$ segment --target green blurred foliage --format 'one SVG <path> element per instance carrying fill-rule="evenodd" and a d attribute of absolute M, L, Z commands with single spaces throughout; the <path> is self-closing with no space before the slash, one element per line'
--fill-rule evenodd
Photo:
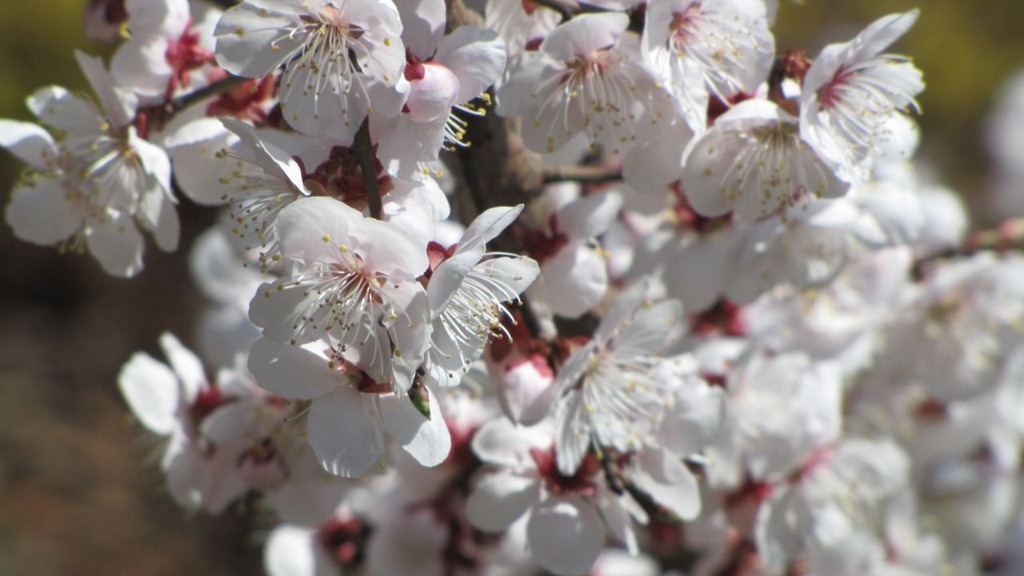
<path fill-rule="evenodd" d="M 1024 2 L 1020 0 L 989 0 L 982 2 L 955 0 L 806 0 L 802 4 L 782 0 L 776 30 L 778 49 L 803 49 L 813 58 L 826 43 L 848 40 L 875 19 L 887 14 L 918 8 L 922 12 L 916 26 L 891 50 L 912 57 L 924 74 L 926 89 L 919 99 L 923 132 L 922 153 L 937 169 L 941 178 L 963 194 L 969 205 L 977 206 L 985 191 L 985 181 L 989 166 L 984 140 L 984 120 L 1007 77 L 1024 65 Z"/>
<path fill-rule="evenodd" d="M 86 0 L 3 0 L 0 12 L 0 106 L 0 118 L 5 118 L 30 121 L 35 119 L 25 106 L 25 98 L 39 87 L 56 84 L 75 90 L 84 90 L 86 83 L 75 62 L 74 50 L 79 49 L 92 54 L 104 53 L 108 48 L 86 39 L 82 25 L 82 13 Z M 9 192 L 9 185 L 21 171 L 20 164 L 3 151 L 0 155 L 0 198 L 6 199 Z"/>
<path fill-rule="evenodd" d="M 806 0 L 801 3 L 782 0 L 776 30 L 778 49 L 803 49 L 812 57 L 827 43 L 847 40 L 873 20 L 886 14 L 918 7 L 922 13 L 917 25 L 895 49 L 913 57 L 926 76 L 927 89 L 920 99 L 926 152 L 942 170 L 942 175 L 969 196 L 982 185 L 987 163 L 979 129 L 1002 81 L 1018 67 L 1024 67 L 1024 3 L 1020 0 L 988 0 L 984 2 L 966 2 L 962 0 Z M 0 118 L 31 119 L 23 99 L 36 88 L 54 83 L 80 90 L 85 83 L 75 64 L 73 50 L 78 49 L 94 54 L 109 54 L 111 47 L 87 41 L 81 28 L 82 10 L 86 0 L 4 0 L 0 21 Z M 6 154 L 0 155 L 0 197 L 6 197 L 8 184 L 16 177 L 21 168 Z"/>

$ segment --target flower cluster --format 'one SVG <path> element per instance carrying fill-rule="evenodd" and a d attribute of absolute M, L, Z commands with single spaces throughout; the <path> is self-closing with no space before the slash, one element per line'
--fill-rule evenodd
<path fill-rule="evenodd" d="M 197 355 L 168 333 L 159 340 L 167 363 L 139 351 L 120 370 L 119 388 L 142 427 L 163 440 L 160 465 L 174 499 L 187 509 L 219 513 L 240 497 L 258 497 L 281 523 L 266 537 L 265 566 L 271 576 L 435 574 L 663 574 L 939 574 L 952 565 L 962 574 L 1020 574 L 1022 448 L 1024 439 L 1024 255 L 1007 249 L 1024 237 L 1019 226 L 967 237 L 967 214 L 954 193 L 930 182 L 912 162 L 920 135 L 912 115 L 924 83 L 911 59 L 889 51 L 917 20 L 917 10 L 883 17 L 846 42 L 826 46 L 817 54 L 774 51 L 775 3 L 762 0 L 596 0 L 588 2 L 490 0 L 466 7 L 461 0 L 242 0 L 222 10 L 201 0 L 94 0 L 85 19 L 90 37 L 121 42 L 109 62 L 79 54 L 94 97 L 43 87 L 27 100 L 41 124 L 0 120 L 0 145 L 30 165 L 7 204 L 6 220 L 21 240 L 90 254 L 113 276 L 140 274 L 146 231 L 164 252 L 177 249 L 181 200 L 222 208 L 222 219 L 195 242 L 190 255 L 194 280 L 211 302 L 199 322 Z"/>

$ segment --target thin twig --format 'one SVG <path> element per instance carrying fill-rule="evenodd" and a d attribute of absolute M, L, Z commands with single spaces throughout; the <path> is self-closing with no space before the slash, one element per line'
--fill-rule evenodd
<path fill-rule="evenodd" d="M 184 95 L 170 100 L 162 106 L 164 111 L 168 116 L 175 114 L 197 102 L 213 96 L 225 93 L 240 86 L 249 79 L 247 78 L 235 76 L 230 76 Z"/>
<path fill-rule="evenodd" d="M 1014 249 L 1024 249 L 1024 217 L 1015 219 L 1008 219 L 995 228 L 980 230 L 970 233 L 961 246 L 950 248 L 920 257 L 914 262 L 913 269 L 914 277 L 921 278 L 929 267 L 937 261 L 962 256 L 970 256 L 984 250 L 1007 251 Z"/>
<path fill-rule="evenodd" d="M 370 215 L 373 219 L 381 219 L 383 211 L 381 196 L 376 165 L 376 160 L 369 131 L 369 121 L 367 117 L 363 122 L 355 136 L 354 142 L 351 150 L 359 159 Z"/>

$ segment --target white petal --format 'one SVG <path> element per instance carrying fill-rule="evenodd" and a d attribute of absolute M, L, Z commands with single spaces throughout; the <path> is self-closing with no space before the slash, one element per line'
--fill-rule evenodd
<path fill-rule="evenodd" d="M 57 180 L 39 178 L 29 182 L 18 184 L 13 191 L 5 212 L 6 221 L 12 228 L 15 235 L 20 239 L 40 245 L 51 245 L 68 238 L 83 225 L 83 217 L 77 205 L 68 201 L 65 190 Z"/>
<path fill-rule="evenodd" d="M 362 214 L 338 200 L 326 197 L 301 198 L 280 211 L 275 221 L 275 225 L 283 254 L 289 257 L 326 262 L 339 262 L 340 248 L 348 243 L 350 223 L 363 220 Z"/>
<path fill-rule="evenodd" d="M 502 532 L 525 513 L 530 506 L 540 499 L 540 483 L 535 479 L 500 471 L 495 473 L 485 475 L 474 487 L 466 502 L 466 518 L 476 527 L 487 532 Z"/>
<path fill-rule="evenodd" d="M 80 51 L 75 51 L 75 57 L 90 83 L 99 100 L 106 115 L 117 129 L 128 125 L 133 121 L 138 103 L 138 97 L 120 86 L 104 65 L 102 59 L 89 56 Z"/>
<path fill-rule="evenodd" d="M 316 529 L 287 525 L 280 525 L 271 532 L 264 546 L 263 565 L 269 576 L 335 576 L 339 574 L 338 569 L 326 562 L 318 562 L 319 556 L 323 554 L 319 549 Z"/>
<path fill-rule="evenodd" d="M 106 222 L 95 224 L 90 228 L 86 240 L 89 251 L 98 260 L 105 271 L 110 275 L 127 278 L 138 274 L 143 268 L 142 256 L 144 248 L 143 238 L 130 218 L 123 215 Z"/>
<path fill-rule="evenodd" d="M 441 464 L 448 456 L 451 446 L 451 437 L 435 393 L 428 391 L 431 419 L 427 419 L 417 410 L 408 397 L 383 397 L 380 401 L 380 409 L 385 431 L 407 452 L 423 466 L 432 467 Z"/>
<path fill-rule="evenodd" d="M 338 371 L 330 369 L 325 358 L 301 347 L 275 341 L 265 337 L 257 341 L 253 346 L 248 359 L 248 367 L 260 387 L 286 398 L 301 399 L 313 399 L 325 395 L 346 384 L 347 377 Z"/>
<path fill-rule="evenodd" d="M 576 499 L 553 498 L 534 507 L 527 525 L 527 533 L 530 550 L 535 560 L 544 568 L 558 574 L 571 575 L 583 575 L 590 571 L 604 544 L 605 534 L 602 519 L 592 507 Z"/>
<path fill-rule="evenodd" d="M 360 477 L 381 460 L 383 453 L 383 439 L 379 416 L 370 398 L 349 387 L 342 387 L 331 393 L 315 399 L 310 406 L 307 424 L 307 437 L 310 445 L 324 469 L 336 475 L 352 478 Z"/>
<path fill-rule="evenodd" d="M 503 206 L 491 208 L 477 216 L 467 228 L 456 248 L 456 253 L 475 252 L 483 254 L 486 244 L 503 232 L 508 226 L 512 224 L 523 210 L 524 205 L 520 204 L 514 207 L 507 207 Z"/>
<path fill-rule="evenodd" d="M 639 454 L 631 478 L 638 488 L 649 495 L 659 504 L 667 508 L 684 520 L 694 520 L 701 510 L 701 501 L 697 480 L 676 455 L 666 450 L 645 450 Z"/>
<path fill-rule="evenodd" d="M 444 38 L 438 48 L 435 60 L 448 68 L 459 78 L 459 89 L 455 103 L 465 103 L 479 96 L 500 78 L 505 69 L 506 59 L 505 43 L 495 31 L 463 25 Z"/>
<path fill-rule="evenodd" d="M 61 87 L 55 86 L 49 86 L 37 90 L 26 99 L 28 106 L 32 112 L 46 124 L 58 130 L 68 131 L 72 134 L 86 132 L 90 134 L 100 130 L 104 120 L 90 101 L 72 93 Z"/>
<path fill-rule="evenodd" d="M 297 15 L 284 13 L 260 7 L 251 2 L 246 2 L 229 9 L 220 19 L 214 32 L 217 37 L 216 54 L 218 65 L 229 72 L 237 75 L 251 78 L 263 76 L 273 71 L 290 58 L 302 43 L 286 38 L 288 31 L 297 26 Z M 272 41 L 284 37 L 278 44 L 280 48 L 275 50 Z M 294 12 L 296 7 L 286 6 L 282 3 L 281 7 Z"/>
<path fill-rule="evenodd" d="M 146 428 L 160 435 L 169 435 L 174 428 L 177 420 L 176 416 L 180 399 L 179 383 L 174 374 L 166 365 L 141 352 L 136 352 L 122 368 L 118 377 L 118 384 L 121 392 L 133 413 Z"/>
<path fill-rule="evenodd" d="M 598 253 L 586 246 L 579 244 L 570 244 L 541 267 L 541 273 L 528 291 L 531 296 L 549 305 L 555 314 L 569 318 L 578 318 L 598 303 L 607 289 L 608 283 L 607 268 L 603 259 Z"/>
<path fill-rule="evenodd" d="M 52 167 L 58 152 L 53 139 L 47 131 L 38 125 L 31 123 L 0 119 L 0 145 L 23 161 L 36 168 L 44 170 Z"/>
<path fill-rule="evenodd" d="M 201 361 L 195 353 L 188 349 L 172 334 L 165 331 L 160 337 L 159 343 L 167 358 L 171 367 L 184 388 L 184 401 L 191 403 L 196 393 L 209 382 Z"/>

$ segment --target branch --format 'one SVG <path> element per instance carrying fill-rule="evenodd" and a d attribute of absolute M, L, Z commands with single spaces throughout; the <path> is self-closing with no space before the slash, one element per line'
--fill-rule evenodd
<path fill-rule="evenodd" d="M 226 78 L 210 84 L 187 94 L 170 100 L 161 106 L 165 115 L 171 116 L 195 103 L 210 97 L 222 94 L 226 92 L 231 91 L 250 79 L 249 78 L 234 76 L 227 76 Z"/>
<path fill-rule="evenodd" d="M 547 184 L 558 182 L 569 181 L 590 184 L 598 184 L 622 180 L 622 174 L 621 169 L 601 166 L 579 165 L 567 165 L 563 166 L 544 166 L 543 171 L 543 183 Z"/>
<path fill-rule="evenodd" d="M 984 250 L 990 250 L 1002 252 L 1013 250 L 1024 250 L 1024 218 L 1007 219 L 995 228 L 980 230 L 970 233 L 961 246 L 951 248 L 919 258 L 914 262 L 913 273 L 915 278 L 922 278 L 929 266 L 937 261 L 962 256 L 970 256 Z"/>
<path fill-rule="evenodd" d="M 369 121 L 368 116 L 363 122 L 355 136 L 354 142 L 351 149 L 359 159 L 370 215 L 373 219 L 381 219 L 383 210 L 375 156 L 369 131 Z"/>

